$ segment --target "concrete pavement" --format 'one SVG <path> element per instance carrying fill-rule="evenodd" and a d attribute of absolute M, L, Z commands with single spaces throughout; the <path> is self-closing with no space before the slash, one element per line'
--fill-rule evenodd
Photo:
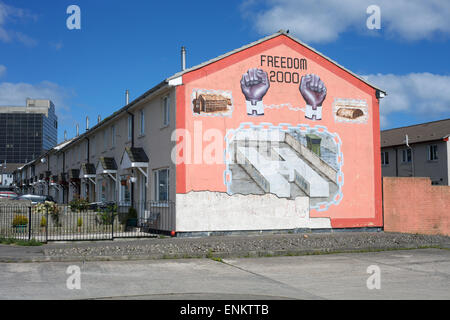
<path fill-rule="evenodd" d="M 76 263 L 64 262 L 29 263 L 0 263 L 0 299 L 195 299 L 347 299 L 450 299 L 450 249 L 417 249 L 412 250 L 304 256 L 257 258 L 230 258 L 217 261 L 210 259 L 182 259 L 172 260 L 81 262 Z M 81 289 L 68 290 L 67 279 L 71 276 L 65 272 L 70 265 L 79 265 Z M 367 289 L 367 279 L 372 275 L 367 272 L 368 266 L 379 266 L 381 289 Z"/>

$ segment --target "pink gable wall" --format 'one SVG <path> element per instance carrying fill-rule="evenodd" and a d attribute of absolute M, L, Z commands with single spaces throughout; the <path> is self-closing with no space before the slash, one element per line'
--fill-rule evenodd
<path fill-rule="evenodd" d="M 253 124 L 268 123 L 275 125 L 283 124 L 316 126 L 324 126 L 329 133 L 338 135 L 342 142 L 341 149 L 344 159 L 341 169 L 344 177 L 344 183 L 341 191 L 343 196 L 338 204 L 331 204 L 325 211 L 311 210 L 311 217 L 330 217 L 334 227 L 380 226 L 382 222 L 381 213 L 381 173 L 379 159 L 379 123 L 378 102 L 375 96 L 375 90 L 343 70 L 306 48 L 285 36 L 279 36 L 202 68 L 183 75 L 183 85 L 177 88 L 177 129 L 187 129 L 194 137 L 194 128 L 202 127 L 203 133 L 209 129 L 218 129 L 225 136 L 227 130 L 238 128 L 241 123 L 253 122 Z M 306 104 L 299 90 L 299 84 L 270 82 L 270 87 L 263 99 L 265 107 L 263 116 L 247 116 L 245 99 L 240 83 L 242 76 L 251 68 L 260 68 L 270 75 L 270 71 L 297 72 L 300 78 L 307 74 L 317 74 L 327 87 L 327 95 L 324 101 L 321 120 L 306 119 L 304 109 Z M 227 164 L 195 164 L 193 157 L 191 163 L 177 164 L 177 193 L 186 193 L 192 191 L 206 191 L 227 192 L 223 177 Z M 231 93 L 233 102 L 232 116 L 198 116 L 192 112 L 192 93 L 199 89 L 211 92 L 219 92 L 223 91 Z M 367 105 L 366 121 L 362 123 L 336 121 L 333 106 L 335 99 L 352 99 L 365 101 Z M 261 55 L 303 58 L 307 59 L 307 70 L 297 70 L 267 66 L 261 66 Z M 201 150 L 210 143 L 204 141 Z M 280 106 L 277 108 L 267 108 L 267 106 Z M 196 148 L 192 143 L 192 152 Z"/>

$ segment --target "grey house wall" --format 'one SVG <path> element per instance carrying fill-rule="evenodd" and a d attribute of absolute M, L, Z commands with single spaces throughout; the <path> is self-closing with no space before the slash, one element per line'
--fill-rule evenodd
<path fill-rule="evenodd" d="M 176 141 L 171 141 L 171 137 L 176 127 L 176 100 L 175 87 L 166 86 L 133 106 L 127 112 L 123 112 L 112 119 L 89 131 L 59 150 L 54 149 L 45 157 L 47 162 L 43 163 L 38 158 L 35 162 L 35 175 L 45 174 L 47 170 L 51 171 L 52 176 L 67 173 L 72 169 L 80 170 L 82 163 L 88 162 L 97 166 L 101 157 L 107 157 L 114 158 L 118 167 L 117 181 L 113 181 L 109 176 L 97 177 L 96 188 L 91 183 L 89 189 L 89 201 L 99 201 L 100 179 L 105 179 L 108 185 L 106 200 L 120 200 L 119 194 L 120 190 L 120 175 L 125 173 L 120 167 L 122 157 L 126 147 L 131 147 L 134 140 L 134 147 L 142 147 L 149 158 L 149 166 L 147 170 L 147 191 L 145 195 L 140 192 L 141 183 L 145 178 L 139 170 L 134 169 L 133 175 L 137 177 L 137 182 L 133 184 L 134 188 L 134 201 L 155 200 L 155 184 L 153 172 L 159 169 L 169 169 L 169 200 L 175 200 L 176 188 L 176 167 L 171 158 L 171 153 Z M 63 189 L 50 186 L 41 185 L 34 188 L 35 193 L 49 194 L 59 202 L 69 202 L 76 197 L 77 190 L 70 185 L 64 195 Z M 167 95 L 170 101 L 169 112 L 170 118 L 169 125 L 163 126 L 163 99 Z M 134 139 L 128 138 L 128 118 L 130 114 L 134 114 Z M 140 110 L 144 110 L 145 124 L 145 132 L 141 135 L 140 128 Z M 26 179 L 29 179 L 30 166 L 25 168 Z M 113 146 L 112 129 L 113 125 L 115 129 L 115 142 Z M 83 186 L 80 191 L 82 196 L 85 188 Z M 87 153 L 89 144 L 89 158 Z"/>
<path fill-rule="evenodd" d="M 450 178 L 449 175 L 449 141 L 431 141 L 424 143 L 419 143 L 410 145 L 412 148 L 412 162 L 408 163 L 402 162 L 402 150 L 409 149 L 405 146 L 387 147 L 381 149 L 382 152 L 388 152 L 389 156 L 389 164 L 385 165 L 382 165 L 382 176 L 393 176 L 406 177 L 410 176 L 419 177 L 430 177 L 433 183 L 443 185 L 449 185 Z M 438 160 L 428 160 L 429 145 L 437 145 L 438 151 Z"/>

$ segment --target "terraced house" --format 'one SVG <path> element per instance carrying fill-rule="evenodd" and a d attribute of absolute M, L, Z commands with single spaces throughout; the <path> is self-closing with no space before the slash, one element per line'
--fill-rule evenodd
<path fill-rule="evenodd" d="M 65 142 L 23 167 L 16 173 L 17 188 L 52 194 L 59 203 L 82 197 L 94 201 L 114 201 L 123 206 L 134 205 L 142 219 L 156 219 L 157 229 L 182 234 L 267 230 L 327 229 L 338 228 L 378 228 L 382 227 L 379 102 L 384 92 L 284 31 L 276 33 L 199 65 L 182 71 L 166 79 L 110 116 L 71 140 Z M 175 204 L 170 219 L 158 214 L 158 209 L 169 203 Z"/>

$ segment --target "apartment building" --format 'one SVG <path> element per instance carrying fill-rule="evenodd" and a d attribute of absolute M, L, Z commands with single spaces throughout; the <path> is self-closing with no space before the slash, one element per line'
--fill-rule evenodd
<path fill-rule="evenodd" d="M 173 230 L 180 234 L 263 230 L 355 228 L 382 227 L 379 104 L 384 92 L 284 31 L 274 34 L 191 68 L 185 69 L 161 82 L 117 111 L 73 139 L 58 146 L 16 172 L 16 186 L 46 192 L 62 203 L 80 197 L 91 201 L 115 201 L 122 205 L 137 206 L 139 216 L 164 218 L 155 214 L 158 208 L 169 202 L 175 205 L 175 218 L 163 231 Z M 142 204 L 151 201 L 151 205 Z"/>
<path fill-rule="evenodd" d="M 404 127 L 381 131 L 381 148 L 382 172 L 383 176 L 414 177 L 430 177 L 433 185 L 449 185 L 450 181 L 450 144 L 449 140 L 450 134 L 450 119 L 442 120 Z"/>

